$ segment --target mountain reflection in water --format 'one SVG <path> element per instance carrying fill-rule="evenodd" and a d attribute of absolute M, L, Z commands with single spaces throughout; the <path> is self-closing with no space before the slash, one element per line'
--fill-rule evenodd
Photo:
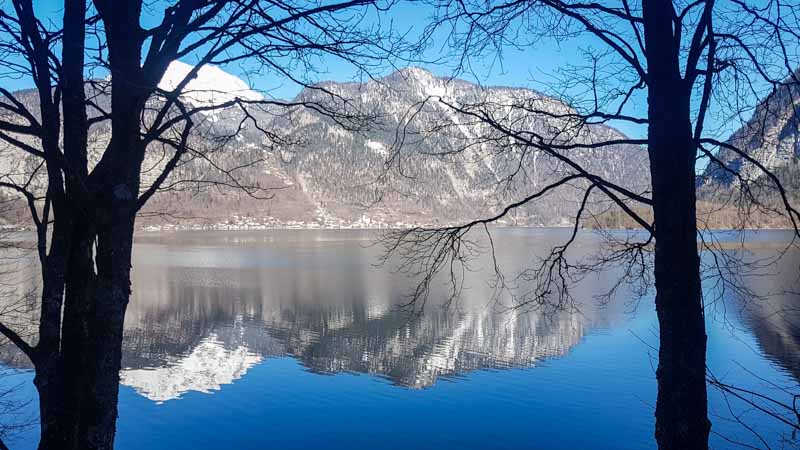
<path fill-rule="evenodd" d="M 764 356 L 790 373 L 795 380 L 800 380 L 800 254 L 795 251 L 787 254 L 774 267 L 770 267 L 769 272 L 778 276 L 751 277 L 748 281 L 749 287 L 763 295 L 769 295 L 765 300 L 751 301 L 741 307 L 741 322 L 754 336 L 760 351 Z"/>
<path fill-rule="evenodd" d="M 231 293 L 223 288 L 202 288 L 195 286 L 181 288 L 180 300 L 163 310 L 134 310 L 128 323 L 123 364 L 122 383 L 136 388 L 141 394 L 158 401 L 169 400 L 188 390 L 208 391 L 241 377 L 248 368 L 266 357 L 289 355 L 297 359 L 310 371 L 324 374 L 348 371 L 384 376 L 399 385 L 416 388 L 432 386 L 438 378 L 454 376 L 471 370 L 535 365 L 541 359 L 564 354 L 582 338 L 585 322 L 576 314 L 542 315 L 512 312 L 498 314 L 488 309 L 455 311 L 438 309 L 413 318 L 406 312 L 384 306 L 361 304 L 337 307 L 233 303 L 225 304 Z"/>
<path fill-rule="evenodd" d="M 248 369 L 266 358 L 287 355 L 297 359 L 309 371 L 322 374 L 353 372 L 383 377 L 397 385 L 412 388 L 428 388 L 442 378 L 451 378 L 475 370 L 533 366 L 545 359 L 565 354 L 580 341 L 588 328 L 601 324 L 613 314 L 611 309 L 549 314 L 504 309 L 500 311 L 487 301 L 491 294 L 486 273 L 475 272 L 457 306 L 446 308 L 431 304 L 417 317 L 400 307 L 413 284 L 402 276 L 372 265 L 379 250 L 367 248 L 351 238 L 346 246 L 337 241 L 297 242 L 282 245 L 246 235 L 215 245 L 164 245 L 146 241 L 137 245 L 133 295 L 126 321 L 122 382 L 148 398 L 160 402 L 174 399 L 189 391 L 211 392 L 244 376 Z"/>

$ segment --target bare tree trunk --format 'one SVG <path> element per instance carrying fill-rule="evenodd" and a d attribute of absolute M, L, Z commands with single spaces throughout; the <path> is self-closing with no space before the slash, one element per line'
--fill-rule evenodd
<path fill-rule="evenodd" d="M 660 331 L 659 363 L 657 373 L 658 391 L 655 435 L 660 450 L 707 450 L 710 427 L 707 412 L 707 396 L 705 376 L 706 340 L 697 240 L 695 178 L 695 148 L 690 117 L 689 88 L 681 76 L 678 51 L 673 35 L 669 2 L 650 0 L 643 2 L 649 76 L 649 117 L 648 144 L 652 182 L 656 241 L 655 252 L 656 306 Z"/>
<path fill-rule="evenodd" d="M 62 83 L 63 156 L 69 163 L 70 170 L 65 172 L 62 191 L 60 178 L 50 180 L 52 188 L 47 193 L 52 196 L 55 215 L 49 255 L 41 256 L 43 268 L 43 304 L 40 322 L 40 339 L 37 350 L 35 383 L 39 392 L 41 433 L 39 449 L 77 448 L 77 426 L 83 407 L 82 397 L 77 386 L 84 377 L 83 371 L 87 355 L 81 343 L 88 331 L 85 316 L 94 269 L 92 255 L 94 238 L 91 216 L 91 205 L 86 201 L 76 201 L 81 191 L 79 179 L 85 178 L 88 172 L 86 143 L 88 131 L 85 102 L 84 81 L 85 22 L 86 0 L 65 0 L 61 79 Z M 58 137 L 59 119 L 54 118 L 46 124 L 55 130 L 51 133 Z M 48 164 L 48 175 L 52 177 L 62 173 L 56 166 Z M 44 245 L 48 238 L 40 235 L 40 245 Z"/>
<path fill-rule="evenodd" d="M 657 373 L 658 395 L 656 410 L 656 439 L 661 450 L 707 450 L 710 425 L 707 416 L 707 398 L 705 374 L 706 350 L 706 339 L 699 271 L 699 259 L 696 241 L 696 222 L 693 183 L 687 183 L 684 176 L 675 177 L 672 171 L 663 171 L 664 159 L 678 160 L 680 151 L 668 141 L 651 150 L 654 185 L 654 207 L 656 238 L 655 260 L 656 302 L 660 333 L 659 361 Z M 659 148 L 666 150 L 659 154 Z"/>
<path fill-rule="evenodd" d="M 134 222 L 134 217 L 129 207 L 114 211 L 116 216 L 98 233 L 97 250 L 97 273 L 87 318 L 89 334 L 86 341 L 88 357 L 86 367 L 86 375 L 82 393 L 85 402 L 78 432 L 79 439 L 83 442 L 80 448 L 101 450 L 113 448 L 116 426 L 124 318 L 130 295 L 130 275 Z"/>
<path fill-rule="evenodd" d="M 124 318 L 130 294 L 130 269 L 134 221 L 129 205 L 97 229 L 97 257 L 92 258 L 92 244 L 95 235 L 89 227 L 76 226 L 67 274 L 61 351 L 53 368 L 43 366 L 37 369 L 36 384 L 39 391 L 41 422 L 41 438 L 39 448 L 43 450 L 90 450 L 113 449 L 116 427 L 119 377 Z M 93 267 L 96 263 L 96 275 Z"/>
<path fill-rule="evenodd" d="M 66 269 L 69 257 L 69 243 L 72 237 L 69 223 L 72 219 L 62 216 L 55 220 L 52 236 L 51 251 L 43 261 L 42 274 L 43 283 L 42 296 L 42 307 L 39 328 L 39 342 L 37 346 L 37 357 L 34 361 L 35 371 L 34 383 L 38 390 L 40 415 L 40 449 L 71 448 L 71 444 L 77 411 L 74 407 L 74 399 L 68 397 L 76 391 L 64 389 L 65 382 L 76 375 L 67 376 L 61 373 L 61 354 L 60 350 L 63 296 L 66 283 Z"/>
<path fill-rule="evenodd" d="M 141 165 L 144 149 L 140 141 L 140 114 L 147 96 L 139 67 L 141 52 L 141 39 L 131 39 L 130 30 L 138 30 L 141 2 L 131 0 L 104 6 L 104 12 L 112 76 L 112 141 L 88 180 L 87 186 L 92 202 L 76 225 L 70 256 L 72 269 L 68 273 L 65 295 L 61 361 L 61 368 L 69 385 L 62 385 L 60 389 L 74 392 L 78 412 L 75 420 L 63 428 L 73 427 L 69 449 L 78 450 L 112 450 L 115 438 L 124 318 L 130 295 L 130 273 L 137 195 L 139 191 Z M 76 158 L 84 158 L 85 152 L 76 152 Z"/>
<path fill-rule="evenodd" d="M 75 411 L 66 400 L 63 385 L 52 373 L 45 373 L 38 369 L 34 380 L 38 390 L 39 398 L 40 428 L 40 436 L 39 449 L 69 449 L 74 447 L 71 441 L 74 434 L 76 416 Z"/>

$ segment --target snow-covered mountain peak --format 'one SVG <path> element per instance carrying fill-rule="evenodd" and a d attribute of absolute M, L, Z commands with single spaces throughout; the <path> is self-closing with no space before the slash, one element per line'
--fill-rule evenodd
<path fill-rule="evenodd" d="M 447 85 L 449 80 L 438 77 L 428 70 L 419 67 L 411 66 L 397 71 L 387 77 L 399 80 L 413 91 L 420 95 L 428 97 L 445 97 L 448 92 Z"/>
<path fill-rule="evenodd" d="M 422 80 L 428 80 L 436 78 L 434 74 L 428 70 L 415 66 L 410 66 L 398 70 L 395 73 L 400 76 L 407 79 Z"/>
<path fill-rule="evenodd" d="M 220 104 L 237 98 L 247 100 L 263 100 L 263 95 L 251 89 L 245 81 L 212 65 L 205 65 L 199 69 L 196 77 L 190 81 L 183 90 L 182 98 L 195 106 L 210 106 Z M 159 88 L 166 90 L 174 90 L 178 85 L 192 70 L 194 66 L 178 61 L 172 61 L 159 84 Z"/>

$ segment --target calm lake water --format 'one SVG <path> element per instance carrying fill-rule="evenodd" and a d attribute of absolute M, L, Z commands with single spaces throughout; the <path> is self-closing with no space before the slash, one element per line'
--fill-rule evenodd
<path fill-rule="evenodd" d="M 266 231 L 262 232 L 188 232 L 139 235 L 135 248 L 133 296 L 127 317 L 117 441 L 118 449 L 315 449 L 653 449 L 657 328 L 651 296 L 636 300 L 624 293 L 608 305 L 600 306 L 591 295 L 609 288 L 616 279 L 614 272 L 591 276 L 574 291 L 581 311 L 546 315 L 532 311 L 501 311 L 488 301 L 492 294 L 487 260 L 476 261 L 457 306 L 444 309 L 432 301 L 418 318 L 398 309 L 415 283 L 377 263 L 380 248 L 370 247 L 374 233 L 350 231 Z M 745 308 L 710 281 L 706 296 L 721 299 L 708 306 L 709 368 L 724 380 L 780 396 L 777 386 L 796 387 L 800 373 L 800 321 L 791 308 L 799 303 L 795 294 L 783 294 L 764 304 Z M 500 265 L 511 274 L 528 265 L 543 246 L 566 236 L 563 230 L 503 229 L 494 231 Z M 752 442 L 754 437 L 733 421 L 722 395 L 710 391 L 715 449 L 736 448 L 726 438 Z M 775 293 L 797 288 L 799 257 L 791 252 L 771 273 L 745 280 L 750 286 Z M 752 412 L 742 416 L 771 442 L 780 445 L 781 428 L 763 416 Z M 760 232 L 755 238 L 754 255 L 774 254 L 787 234 Z M 15 450 L 36 448 L 36 430 L 19 434 L 10 442 Z M 24 381 L 20 397 L 35 395 L 28 371 L 3 380 L 3 384 Z M 585 239 L 575 251 L 588 253 L 596 249 L 593 239 Z"/>

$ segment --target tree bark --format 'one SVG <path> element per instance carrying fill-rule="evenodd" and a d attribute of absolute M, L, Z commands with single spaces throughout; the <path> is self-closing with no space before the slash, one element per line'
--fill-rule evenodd
<path fill-rule="evenodd" d="M 124 208 L 98 233 L 96 262 L 97 272 L 87 316 L 88 334 L 86 341 L 86 353 L 91 356 L 87 361 L 85 381 L 81 389 L 84 400 L 83 414 L 79 425 L 78 434 L 83 442 L 82 448 L 94 450 L 113 450 L 116 427 L 120 369 L 121 363 L 124 319 L 130 295 L 130 274 L 134 224 L 134 217 L 130 209 Z"/>
<path fill-rule="evenodd" d="M 656 307 L 660 331 L 659 360 L 657 374 L 658 389 L 655 436 L 660 450 L 707 450 L 710 425 L 707 415 L 707 397 L 705 373 L 706 341 L 697 239 L 695 179 L 695 148 L 690 117 L 690 88 L 682 78 L 678 56 L 679 48 L 675 43 L 672 27 L 670 3 L 659 0 L 643 1 L 648 70 L 648 114 L 649 118 L 648 145 L 653 194 L 656 243 L 655 252 Z"/>
<path fill-rule="evenodd" d="M 130 270 L 137 197 L 144 149 L 140 140 L 140 116 L 149 91 L 143 81 L 140 66 L 142 38 L 138 24 L 141 1 L 127 0 L 112 3 L 102 2 L 97 4 L 105 23 L 112 80 L 111 98 L 113 115 L 111 142 L 90 175 L 86 169 L 86 120 L 85 109 L 70 116 L 77 131 L 65 134 L 65 155 L 79 170 L 66 183 L 66 193 L 71 202 L 69 210 L 61 209 L 54 220 L 71 231 L 68 235 L 54 236 L 50 247 L 64 248 L 63 316 L 60 341 L 37 368 L 37 375 L 43 421 L 40 450 L 111 450 L 115 439 L 124 318 L 130 295 Z M 85 12 L 85 0 L 71 0 L 65 11 L 65 23 L 79 24 L 64 52 L 76 67 L 82 67 L 83 44 L 83 20 L 78 20 Z M 71 91 L 64 96 L 65 115 L 68 106 L 74 104 L 76 110 L 83 106 L 83 73 L 77 70 L 72 75 Z M 77 183 L 78 178 L 86 180 L 85 184 Z M 69 13 L 75 20 L 67 20 Z"/>
<path fill-rule="evenodd" d="M 39 341 L 36 350 L 34 383 L 39 394 L 40 418 L 40 449 L 70 448 L 77 413 L 72 399 L 68 397 L 76 391 L 65 388 L 66 380 L 74 378 L 78 375 L 62 376 L 61 372 L 62 314 L 63 296 L 66 283 L 66 270 L 69 258 L 69 244 L 72 238 L 70 219 L 63 215 L 54 222 L 50 251 L 42 263 L 43 288 L 42 293 L 42 305 L 39 329 Z"/>
<path fill-rule="evenodd" d="M 63 326 L 61 348 L 54 365 L 45 359 L 37 369 L 36 380 L 40 401 L 41 429 L 40 450 L 113 450 L 116 427 L 119 377 L 125 311 L 130 297 L 130 274 L 134 221 L 131 208 L 127 207 L 102 222 L 97 233 L 91 231 L 93 227 L 77 226 L 71 238 L 72 243 L 66 279 Z M 91 243 L 96 241 L 97 252 L 93 255 Z"/>

